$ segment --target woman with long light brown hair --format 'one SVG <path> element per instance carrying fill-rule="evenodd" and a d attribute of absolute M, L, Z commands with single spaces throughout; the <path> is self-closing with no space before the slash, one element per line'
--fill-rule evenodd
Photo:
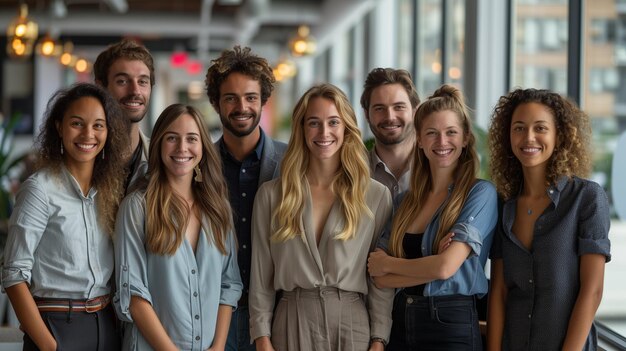
<path fill-rule="evenodd" d="M 201 115 L 194 107 L 175 104 L 166 108 L 158 118 L 151 137 L 146 185 L 127 196 L 120 207 L 117 220 L 115 246 L 117 269 L 117 292 L 115 301 L 118 314 L 125 323 L 123 346 L 125 350 L 215 350 L 224 349 L 232 312 L 241 294 L 242 286 L 236 259 L 235 239 L 232 230 L 232 220 L 225 182 L 222 175 L 220 159 L 211 141 Z"/>
<path fill-rule="evenodd" d="M 418 107 L 415 118 L 417 138 L 410 189 L 403 197 L 394 217 L 390 233 L 389 253 L 379 249 L 370 255 L 368 262 L 369 271 L 378 286 L 403 289 L 396 295 L 393 310 L 393 326 L 388 350 L 482 350 L 475 299 L 487 293 L 488 285 L 484 270 L 497 220 L 497 200 L 494 186 L 486 181 L 477 179 L 478 161 L 470 120 L 461 92 L 453 86 L 443 85 Z"/>
<path fill-rule="evenodd" d="M 257 350 L 354 350 L 381 349 L 388 339 L 393 289 L 376 289 L 366 273 L 366 256 L 373 248 L 391 212 L 392 205 L 389 190 L 381 184 L 370 179 L 366 153 L 356 121 L 356 116 L 345 94 L 332 84 L 322 84 L 311 88 L 300 98 L 294 110 L 291 137 L 281 168 L 281 177 L 263 184 L 256 195 L 253 214 L 252 233 L 253 245 L 250 299 L 251 337 L 255 339 Z M 275 297 L 279 292 L 281 297 L 274 310 Z"/>

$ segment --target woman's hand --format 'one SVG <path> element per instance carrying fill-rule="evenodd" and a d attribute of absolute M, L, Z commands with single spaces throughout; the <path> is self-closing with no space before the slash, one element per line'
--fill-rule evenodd
<path fill-rule="evenodd" d="M 442 253 L 449 247 L 452 242 L 452 239 L 455 235 L 455 233 L 451 232 L 442 238 L 442 239 L 439 243 L 437 254 L 441 254 Z"/>
<path fill-rule="evenodd" d="M 256 339 L 255 340 L 256 351 L 275 351 L 271 342 L 270 338 L 268 336 L 264 336 Z"/>
<path fill-rule="evenodd" d="M 391 257 L 383 250 L 378 248 L 374 252 L 369 253 L 368 264 L 368 273 L 373 277 L 382 276 L 388 273 L 385 266 L 386 261 Z"/>
<path fill-rule="evenodd" d="M 369 349 L 369 351 L 384 351 L 384 345 L 382 342 L 378 341 L 373 341 L 370 346 Z"/>

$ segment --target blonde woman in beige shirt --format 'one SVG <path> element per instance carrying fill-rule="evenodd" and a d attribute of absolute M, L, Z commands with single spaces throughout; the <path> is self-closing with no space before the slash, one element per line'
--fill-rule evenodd
<path fill-rule="evenodd" d="M 281 178 L 265 183 L 257 192 L 253 212 L 252 235 L 252 263 L 251 286 L 249 297 L 251 338 L 255 340 L 257 350 L 345 350 L 382 350 L 390 332 L 393 290 L 376 288 L 366 273 L 366 260 L 391 213 L 392 205 L 389 189 L 369 177 L 366 150 L 362 142 L 354 111 L 342 91 L 331 84 L 322 84 L 309 89 L 298 102 L 293 112 L 292 135 L 281 168 Z M 276 294 L 282 291 L 281 298 L 274 310 Z"/>

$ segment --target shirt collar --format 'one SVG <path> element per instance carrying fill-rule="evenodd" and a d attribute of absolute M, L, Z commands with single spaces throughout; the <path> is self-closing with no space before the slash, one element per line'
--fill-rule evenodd
<path fill-rule="evenodd" d="M 263 147 L 265 142 L 265 134 L 262 128 L 259 128 L 260 132 L 260 137 L 258 142 L 253 151 L 257 158 L 257 160 L 261 160 L 263 151 Z M 229 155 L 231 158 L 232 156 L 228 150 L 224 141 L 224 137 L 223 136 L 219 139 L 218 143 L 220 150 L 221 154 L 224 155 Z"/>

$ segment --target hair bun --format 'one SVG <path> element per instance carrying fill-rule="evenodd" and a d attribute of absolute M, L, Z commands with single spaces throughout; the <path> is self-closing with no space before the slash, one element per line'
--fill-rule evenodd
<path fill-rule="evenodd" d="M 459 103 L 464 104 L 464 100 L 463 95 L 460 90 L 454 86 L 448 84 L 444 84 L 435 91 L 428 99 L 435 98 L 442 98 L 446 97 L 454 99 L 458 101 Z"/>

